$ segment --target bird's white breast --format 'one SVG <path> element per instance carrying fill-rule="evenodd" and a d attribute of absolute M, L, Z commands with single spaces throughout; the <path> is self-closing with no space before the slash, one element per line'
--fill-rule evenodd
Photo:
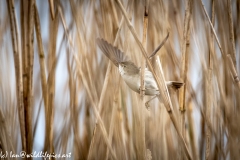
<path fill-rule="evenodd" d="M 140 91 L 140 71 L 138 74 L 134 75 L 130 75 L 126 73 L 125 72 L 122 66 L 119 66 L 119 71 L 126 84 L 134 91 L 139 93 Z M 153 77 L 152 73 L 147 69 L 145 69 L 145 75 L 144 79 L 145 85 L 145 94 L 148 95 L 155 95 L 159 93 L 157 85 L 155 79 Z"/>
<path fill-rule="evenodd" d="M 145 94 L 148 95 L 154 95 L 159 94 L 159 91 L 155 80 L 153 76 L 152 72 L 150 72 L 146 67 L 145 69 L 145 75 L 144 79 L 145 85 Z"/>
<path fill-rule="evenodd" d="M 130 75 L 126 73 L 125 72 L 122 66 L 119 65 L 119 71 L 122 77 L 125 82 L 130 88 L 136 92 L 140 93 L 139 92 L 140 84 L 140 79 L 139 74 L 134 75 Z"/>

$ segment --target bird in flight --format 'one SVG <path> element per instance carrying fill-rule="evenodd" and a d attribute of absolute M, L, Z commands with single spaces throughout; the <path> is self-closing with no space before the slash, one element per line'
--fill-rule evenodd
<path fill-rule="evenodd" d="M 97 38 L 96 42 L 101 50 L 113 63 L 118 69 L 121 76 L 130 89 L 138 93 L 140 93 L 140 89 L 141 85 L 140 81 L 141 79 L 141 68 L 136 66 L 129 58 L 129 57 L 116 47 L 115 47 L 109 43 L 105 40 L 100 38 Z M 155 95 L 159 95 L 159 90 L 156 82 L 151 71 L 148 70 L 148 68 L 145 68 L 144 77 L 145 91 L 145 95 L 153 96 Z M 173 87 L 177 89 L 181 87 L 184 83 L 176 81 L 167 81 L 165 82 L 168 87 Z"/>

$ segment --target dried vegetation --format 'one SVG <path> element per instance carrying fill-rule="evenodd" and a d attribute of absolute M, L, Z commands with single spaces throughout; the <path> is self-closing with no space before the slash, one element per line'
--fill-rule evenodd
<path fill-rule="evenodd" d="M 240 2 L 236 0 L 217 1 L 187 0 L 183 1 L 173 0 L 166 1 L 146 0 L 138 1 L 102 0 L 98 1 L 86 0 L 51 0 L 47 1 L 33 0 L 0 0 L 0 134 L 0 152 L 11 152 L 18 153 L 23 150 L 29 153 L 36 151 L 44 151 L 61 154 L 71 153 L 71 159 L 201 159 L 236 159 L 240 157 L 240 147 L 239 143 L 240 135 L 240 87 L 239 76 L 240 64 L 239 48 Z M 161 100 L 155 99 L 148 104 L 152 107 L 147 110 L 144 103 L 151 98 L 144 96 L 144 85 L 142 85 L 140 95 L 130 90 L 119 76 L 117 68 L 104 56 L 96 45 L 95 41 L 97 37 L 102 37 L 125 52 L 139 66 L 148 66 L 153 73 L 160 88 Z M 180 90 L 167 89 L 163 80 L 182 80 L 185 84 Z M 169 37 L 161 49 L 152 59 L 148 58 L 169 33 Z"/>

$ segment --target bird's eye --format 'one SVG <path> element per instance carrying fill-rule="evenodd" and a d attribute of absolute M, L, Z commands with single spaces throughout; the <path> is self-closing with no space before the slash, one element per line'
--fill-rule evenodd
<path fill-rule="evenodd" d="M 124 69 L 126 66 L 127 65 L 123 65 Z"/>

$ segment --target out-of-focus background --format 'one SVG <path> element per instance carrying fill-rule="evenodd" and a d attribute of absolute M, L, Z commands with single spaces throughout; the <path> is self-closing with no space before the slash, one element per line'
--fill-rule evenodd
<path fill-rule="evenodd" d="M 201 0 L 171 0 L 167 1 L 147 0 L 136 1 L 100 0 L 48 0 L 0 0 L 0 7 L 0 153 L 11 152 L 17 154 L 24 150 L 29 154 L 36 152 L 46 152 L 50 154 L 70 155 L 67 159 L 183 159 L 191 157 L 193 159 L 237 159 L 240 155 L 239 149 L 240 121 L 240 85 L 238 77 L 240 68 L 239 63 L 239 50 L 240 0 L 219 0 L 203 1 L 203 6 Z M 130 90 L 118 74 L 118 70 L 107 58 L 96 45 L 96 38 L 101 37 L 119 48 L 132 59 L 137 66 L 144 65 L 143 55 L 123 15 L 123 10 L 127 12 L 127 16 L 133 28 L 149 55 L 158 47 L 169 32 L 169 37 L 163 46 L 151 60 L 155 71 L 159 68 L 155 60 L 160 59 L 165 79 L 170 80 L 182 81 L 186 84 L 179 90 L 169 88 L 172 111 L 173 115 L 166 110 L 166 104 L 156 99 L 149 102 L 149 110 L 144 103 L 152 97 L 147 96 L 143 98 L 138 94 Z M 173 122 L 170 116 L 174 116 L 176 123 Z M 124 9 L 120 9 L 119 2 Z"/>

